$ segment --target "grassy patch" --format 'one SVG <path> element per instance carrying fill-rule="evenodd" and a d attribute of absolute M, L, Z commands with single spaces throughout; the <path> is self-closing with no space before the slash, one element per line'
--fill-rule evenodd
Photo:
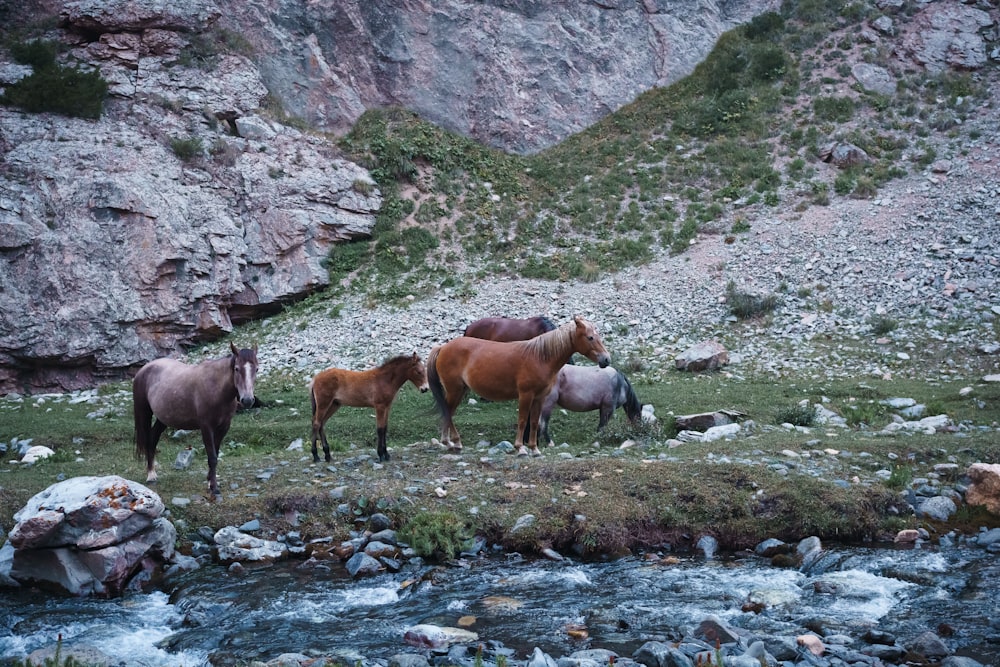
<path fill-rule="evenodd" d="M 874 473 L 904 461 L 914 477 L 926 475 L 937 462 L 1000 462 L 1000 447 L 992 430 L 975 427 L 1000 421 L 1000 387 L 980 386 L 975 401 L 958 394 L 963 382 L 935 387 L 919 381 L 810 383 L 740 380 L 728 375 L 673 373 L 653 384 L 634 374 L 632 383 L 643 402 L 654 404 L 660 422 L 631 427 L 620 410 L 603 432 L 596 432 L 597 413 L 553 413 L 551 425 L 560 445 L 544 451 L 543 458 L 522 458 L 488 451 L 499 440 L 513 440 L 517 417 L 514 403 L 462 404 L 455 418 L 467 447 L 459 458 L 449 457 L 430 440 L 438 434 L 437 418 L 429 398 L 406 384 L 394 405 L 388 436 L 392 461 L 378 465 L 373 410 L 344 408 L 326 424 L 334 455 L 333 463 L 313 464 L 309 452 L 309 408 L 304 379 L 293 373 L 270 374 L 258 381 L 258 394 L 267 407 L 238 412 L 223 446 L 218 470 L 224 500 L 212 503 L 207 499 L 206 464 L 199 434 L 165 434 L 159 446 L 160 479 L 155 489 L 185 526 L 218 528 L 258 518 L 269 535 L 289 530 L 293 519 L 306 539 L 331 535 L 345 540 L 357 521 L 376 511 L 384 512 L 429 553 L 449 554 L 474 533 L 514 549 L 531 550 L 544 546 L 595 554 L 669 543 L 681 549 L 700 534 L 713 534 L 725 548 L 742 548 L 767 537 L 795 539 L 812 533 L 831 540 L 877 539 L 913 520 L 892 515 L 901 472 L 883 483 Z M 116 474 L 138 481 L 145 480 L 144 464 L 133 457 L 130 393 L 120 384 L 92 404 L 43 397 L 0 401 L 0 442 L 29 438 L 58 452 L 55 457 L 29 466 L 9 464 L 0 471 L 0 524 L 9 530 L 13 515 L 30 497 L 60 479 L 73 476 Z M 847 429 L 812 428 L 802 433 L 764 426 L 730 441 L 670 446 L 673 415 L 727 408 L 742 412 L 761 425 L 772 423 L 780 412 L 805 400 L 846 416 L 865 405 L 870 417 Z M 880 401 L 899 394 L 946 411 L 955 422 L 971 425 L 961 434 L 871 436 L 891 419 Z M 784 460 L 784 450 L 811 451 L 827 447 L 846 454 L 824 455 L 813 464 L 823 475 L 777 474 L 769 465 Z M 172 465 L 180 450 L 189 447 L 196 453 L 191 468 L 176 471 Z M 511 534 L 515 522 L 527 513 L 537 517 L 531 528 Z M 173 505 L 173 498 L 188 498 L 188 505 Z M 835 484 L 858 477 L 864 483 Z M 753 463 L 729 463 L 721 456 Z M 301 439 L 302 449 L 289 447 Z"/>

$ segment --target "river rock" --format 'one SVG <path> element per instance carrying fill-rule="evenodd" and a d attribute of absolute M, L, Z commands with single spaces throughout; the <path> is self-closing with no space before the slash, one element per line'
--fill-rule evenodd
<path fill-rule="evenodd" d="M 936 521 L 945 522 L 958 510 L 953 499 L 943 496 L 935 496 L 922 501 L 916 509 L 919 516 L 925 516 Z"/>
<path fill-rule="evenodd" d="M 373 575 L 379 573 L 382 569 L 382 564 L 375 558 L 363 552 L 357 552 L 350 557 L 344 565 L 352 577 Z"/>
<path fill-rule="evenodd" d="M 234 526 L 226 526 L 215 533 L 213 539 L 217 547 L 218 559 L 221 564 L 227 565 L 237 562 L 271 562 L 287 557 L 288 549 L 284 543 L 259 538 L 241 532 Z"/>
<path fill-rule="evenodd" d="M 649 667 L 693 667 L 693 661 L 680 650 L 666 643 L 655 641 L 649 641 L 642 645 L 632 656 L 637 662 Z"/>
<path fill-rule="evenodd" d="M 951 655 L 952 651 L 934 632 L 927 631 L 904 643 L 905 648 L 914 655 L 929 661 L 939 660 Z"/>
<path fill-rule="evenodd" d="M 388 667 L 429 667 L 429 663 L 428 658 L 420 654 L 412 653 L 404 653 L 391 656 L 388 661 Z"/>
<path fill-rule="evenodd" d="M 176 533 L 172 524 L 161 516 L 164 506 L 158 495 L 143 485 L 116 476 L 72 478 L 55 484 L 31 498 L 23 509 L 13 515 L 16 523 L 7 537 L 13 550 L 4 575 L 22 583 L 28 582 L 78 595 L 118 596 L 135 580 L 140 583 L 150 578 L 173 559 Z"/>
<path fill-rule="evenodd" d="M 436 649 L 443 648 L 452 644 L 473 642 L 478 640 L 478 634 L 461 628 L 445 627 L 429 624 L 420 624 L 408 628 L 404 633 L 404 640 L 407 644 L 418 647 Z"/>
<path fill-rule="evenodd" d="M 984 506 L 991 514 L 1000 515 L 1000 464 L 975 463 L 968 468 L 967 473 L 972 482 L 966 493 L 965 499 L 967 504 L 977 506 Z"/>

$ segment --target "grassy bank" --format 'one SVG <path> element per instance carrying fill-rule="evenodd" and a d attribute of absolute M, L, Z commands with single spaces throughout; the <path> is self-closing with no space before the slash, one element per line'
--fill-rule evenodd
<path fill-rule="evenodd" d="M 597 413 L 554 413 L 551 426 L 557 445 L 536 459 L 489 451 L 490 446 L 515 435 L 515 403 L 463 404 L 455 418 L 467 448 L 459 455 L 449 454 L 430 441 L 438 432 L 431 397 L 405 385 L 395 405 L 389 427 L 390 463 L 377 464 L 373 410 L 344 408 L 326 425 L 334 450 L 333 462 L 313 465 L 309 453 L 309 406 L 301 381 L 274 372 L 258 382 L 258 394 L 267 406 L 238 414 L 226 439 L 218 472 L 225 499 L 213 504 L 206 499 L 206 465 L 199 434 L 165 435 L 157 454 L 161 467 L 157 489 L 173 515 L 190 527 L 236 525 L 258 517 L 267 536 L 298 529 L 306 539 L 330 536 L 345 538 L 356 522 L 379 510 L 431 551 L 452 552 L 459 537 L 479 534 L 508 548 L 532 552 L 544 547 L 587 555 L 691 547 L 702 534 L 714 535 L 725 549 L 746 548 L 769 536 L 793 540 L 809 535 L 844 541 L 884 539 L 904 527 L 926 527 L 933 534 L 953 527 L 968 532 L 999 520 L 963 506 L 947 528 L 902 513 L 899 492 L 941 463 L 957 462 L 959 475 L 972 461 L 1000 462 L 1000 444 L 991 425 L 1000 422 L 1000 389 L 996 385 L 868 380 L 824 383 L 742 379 L 722 374 L 674 373 L 652 384 L 635 375 L 633 384 L 643 402 L 654 404 L 659 422 L 632 428 L 620 411 L 603 434 L 596 433 Z M 73 476 L 115 474 L 142 482 L 145 468 L 133 455 L 130 395 L 127 384 L 104 387 L 97 405 L 53 396 L 0 401 L 0 442 L 26 438 L 55 449 L 56 456 L 32 466 L 9 464 L 0 472 L 0 525 L 9 530 L 13 514 L 34 494 L 61 479 Z M 756 426 L 734 440 L 669 446 L 676 429 L 671 416 L 726 408 L 745 413 Z M 881 400 L 895 396 L 910 397 L 963 425 L 959 434 L 877 436 L 892 417 Z M 793 431 L 778 425 L 800 413 L 801 400 L 819 402 L 848 419 L 849 428 L 810 427 Z M 172 468 L 179 450 L 194 447 L 196 460 L 187 471 Z M 518 518 L 529 513 L 537 519 L 528 529 L 510 532 Z M 887 480 L 875 476 L 876 470 L 892 471 Z M 288 449 L 299 438 L 304 449 Z"/>

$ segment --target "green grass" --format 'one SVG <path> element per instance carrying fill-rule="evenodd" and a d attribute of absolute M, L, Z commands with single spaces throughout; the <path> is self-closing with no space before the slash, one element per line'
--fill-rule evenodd
<path fill-rule="evenodd" d="M 439 433 L 430 397 L 405 384 L 393 408 L 388 437 L 391 462 L 376 464 L 374 415 L 369 409 L 343 408 L 326 425 L 335 460 L 314 465 L 309 454 L 309 405 L 300 374 L 276 373 L 260 378 L 257 393 L 267 407 L 238 413 L 223 446 L 218 472 L 224 500 L 208 502 L 205 459 L 199 435 L 163 436 L 157 455 L 161 466 L 157 491 L 186 526 L 223 527 L 259 517 L 267 532 L 290 530 L 286 517 L 295 512 L 304 537 L 347 536 L 355 518 L 376 510 L 386 512 L 400 529 L 408 526 L 429 550 L 447 552 L 473 531 L 512 548 L 532 550 L 541 544 L 605 553 L 711 530 L 726 548 L 742 548 L 768 536 L 794 540 L 809 534 L 843 540 L 883 537 L 915 519 L 894 517 L 889 509 L 902 478 L 840 488 L 833 479 L 874 478 L 874 471 L 907 461 L 914 477 L 925 475 L 936 462 L 1000 462 L 1000 447 L 993 431 L 971 428 L 961 435 L 873 437 L 890 420 L 887 413 L 848 429 L 813 428 L 809 434 L 772 427 L 775 415 L 805 399 L 846 415 L 856 406 L 881 406 L 880 399 L 903 395 L 946 411 L 955 421 L 984 426 L 1000 420 L 1000 387 L 979 384 L 973 398 L 959 395 L 963 383 L 934 386 L 918 380 L 817 382 L 738 379 L 733 375 L 672 373 L 652 383 L 637 371 L 631 378 L 641 401 L 654 404 L 660 424 L 631 427 L 619 412 L 603 433 L 596 432 L 597 413 L 553 413 L 550 427 L 558 445 L 539 459 L 489 453 L 488 446 L 514 437 L 517 410 L 513 403 L 462 404 L 454 418 L 467 448 L 457 461 L 430 441 Z M 57 451 L 55 457 L 32 466 L 8 465 L 0 471 L 0 525 L 10 528 L 13 514 L 33 495 L 65 476 L 117 474 L 140 482 L 145 479 L 144 465 L 133 457 L 130 396 L 124 384 L 106 389 L 100 418 L 94 405 L 39 398 L 0 402 L 0 441 L 29 437 Z M 669 446 L 675 430 L 670 416 L 723 408 L 744 412 L 759 428 L 734 440 Z M 824 477 L 776 474 L 767 463 L 783 460 L 782 451 L 827 449 L 852 452 L 853 457 L 823 457 Z M 189 470 L 174 470 L 172 464 L 180 450 L 190 445 L 197 455 Z M 539 518 L 531 532 L 507 534 L 517 517 L 530 513 Z M 720 456 L 756 461 L 753 465 L 721 463 Z M 442 517 L 452 513 L 458 521 L 432 521 L 423 514 Z M 194 499 L 188 506 L 172 506 L 175 496 Z M 578 513 L 589 517 L 585 530 L 573 522 Z M 346 516 L 336 513 L 341 502 L 355 510 Z M 288 451 L 289 443 L 302 438 L 304 449 Z M 329 491 L 343 486 L 344 498 L 334 498 Z M 635 446 L 618 448 L 627 439 Z"/>

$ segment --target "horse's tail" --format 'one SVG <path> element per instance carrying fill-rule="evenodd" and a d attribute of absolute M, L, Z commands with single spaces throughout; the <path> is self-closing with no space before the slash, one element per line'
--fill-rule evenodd
<path fill-rule="evenodd" d="M 539 316 L 539 320 L 542 326 L 543 332 L 551 331 L 557 328 L 557 325 L 550 319 L 546 316 Z"/>
<path fill-rule="evenodd" d="M 151 424 L 154 416 L 152 408 L 147 397 L 145 376 L 140 373 L 133 379 L 133 404 L 135 452 L 135 459 L 146 460 L 151 442 Z"/>
<path fill-rule="evenodd" d="M 311 415 L 314 421 L 317 411 L 317 404 L 314 386 L 315 384 L 315 377 L 308 382 L 307 388 L 309 393 L 311 409 Z"/>
<path fill-rule="evenodd" d="M 619 370 L 618 376 L 623 385 L 625 397 L 624 409 L 629 420 L 633 422 L 637 421 L 641 417 L 642 407 L 641 403 L 632 387 L 631 383 L 623 373 Z"/>
<path fill-rule="evenodd" d="M 447 413 L 447 404 L 443 385 L 440 379 L 436 366 L 436 362 L 441 346 L 434 346 L 430 352 L 426 364 L 426 371 L 429 389 L 434 399 L 437 410 L 442 419 Z"/>

